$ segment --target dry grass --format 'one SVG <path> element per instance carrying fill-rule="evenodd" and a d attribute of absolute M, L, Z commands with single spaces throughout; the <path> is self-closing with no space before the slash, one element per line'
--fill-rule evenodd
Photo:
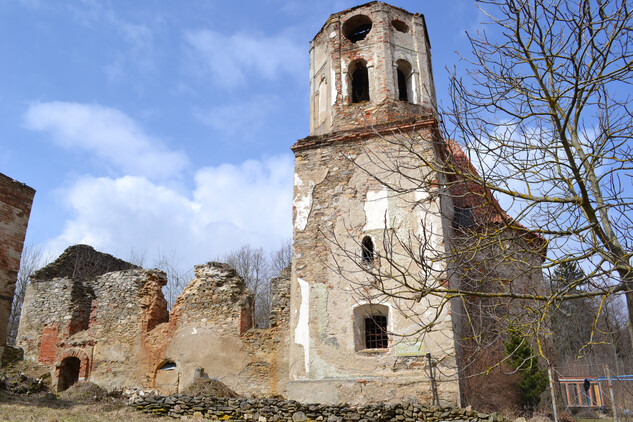
<path fill-rule="evenodd" d="M 30 421 L 53 422 L 115 422 L 138 421 L 174 421 L 169 417 L 157 417 L 139 412 L 119 401 L 114 399 L 104 402 L 87 404 L 62 400 L 58 399 L 54 400 L 46 399 L 43 395 L 33 396 L 15 396 L 0 392 L 0 421 Z"/>

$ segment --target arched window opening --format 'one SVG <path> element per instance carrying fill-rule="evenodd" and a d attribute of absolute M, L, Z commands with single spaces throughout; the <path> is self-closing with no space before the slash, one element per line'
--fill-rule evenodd
<path fill-rule="evenodd" d="M 161 365 L 158 369 L 158 370 L 167 371 L 173 370 L 177 368 L 177 366 L 175 362 L 171 361 L 167 361 Z"/>
<path fill-rule="evenodd" d="M 399 96 L 399 100 L 402 101 L 409 101 L 407 89 L 406 78 L 404 74 L 400 68 L 398 68 L 397 71 L 398 84 Z"/>
<path fill-rule="evenodd" d="M 356 15 L 345 22 L 342 29 L 345 37 L 353 43 L 364 39 L 371 30 L 372 26 L 372 22 L 370 18 L 364 15 Z"/>
<path fill-rule="evenodd" d="M 384 305 L 371 304 L 359 305 L 354 310 L 355 351 L 385 349 L 389 347 L 388 323 L 388 307 Z"/>
<path fill-rule="evenodd" d="M 369 84 L 368 71 L 364 61 L 360 61 L 353 62 L 349 70 L 351 77 L 351 91 L 352 103 L 357 103 L 370 100 L 369 91 Z"/>
<path fill-rule="evenodd" d="M 407 61 L 403 60 L 398 60 L 396 72 L 397 74 L 398 98 L 401 101 L 413 102 L 412 78 L 413 74 L 411 66 Z"/>
<path fill-rule="evenodd" d="M 375 251 L 374 244 L 370 236 L 365 236 L 362 240 L 361 244 L 362 254 L 362 260 L 364 264 L 369 265 L 373 263 L 375 256 Z"/>
<path fill-rule="evenodd" d="M 166 360 L 158 365 L 154 374 L 153 388 L 158 389 L 161 394 L 165 394 L 167 395 L 179 393 L 180 379 L 180 372 L 175 362 L 171 360 Z"/>
<path fill-rule="evenodd" d="M 396 19 L 391 22 L 392 26 L 398 31 L 403 33 L 407 33 L 409 30 L 409 28 L 407 24 L 401 21 Z"/>
<path fill-rule="evenodd" d="M 453 224 L 453 228 L 457 229 L 462 228 L 469 228 L 474 226 L 474 221 L 472 213 L 472 209 L 469 205 L 464 207 L 454 207 Z"/>
<path fill-rule="evenodd" d="M 73 385 L 77 382 L 79 378 L 79 374 L 81 366 L 81 360 L 76 357 L 65 357 L 61 362 L 61 366 L 59 374 L 58 385 L 58 392 L 64 391 Z"/>

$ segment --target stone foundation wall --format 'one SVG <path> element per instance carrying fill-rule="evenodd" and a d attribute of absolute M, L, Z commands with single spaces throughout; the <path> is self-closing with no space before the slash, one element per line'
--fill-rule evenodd
<path fill-rule="evenodd" d="M 0 247 L 0 359 L 2 356 L 7 334 L 7 329 L 20 262 L 26 232 L 35 190 L 0 173 L 0 243 L 3 247 Z"/>

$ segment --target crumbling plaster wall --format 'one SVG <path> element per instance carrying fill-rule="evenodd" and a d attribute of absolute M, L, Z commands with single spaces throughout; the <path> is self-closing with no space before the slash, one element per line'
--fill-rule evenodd
<path fill-rule="evenodd" d="M 9 320 L 17 276 L 19 270 L 22 251 L 35 190 L 0 173 L 0 243 L 3 247 L 0 247 L 0 358 L 2 357 L 7 334 L 7 327 Z"/>
<path fill-rule="evenodd" d="M 156 369 L 165 361 L 172 361 L 176 364 L 180 379 L 177 391 L 193 382 L 197 370 L 201 369 L 210 376 L 221 380 L 231 387 L 239 391 L 248 387 L 241 384 L 239 378 L 232 379 L 232 375 L 246 371 L 252 360 L 248 353 L 243 350 L 240 334 L 252 327 L 252 295 L 236 272 L 226 264 L 211 263 L 195 267 L 195 277 L 177 299 L 170 313 L 168 335 L 163 337 L 161 327 L 157 327 L 157 333 L 165 339 L 164 352 L 157 356 Z M 154 383 L 153 387 L 160 387 Z"/>
<path fill-rule="evenodd" d="M 395 129 L 379 135 L 370 129 L 362 135 L 359 131 L 337 141 L 303 149 L 301 140 L 295 146 L 294 256 L 292 282 L 290 385 L 291 398 L 329 402 L 396 401 L 406 397 L 421 399 L 430 398 L 431 390 L 423 357 L 397 357 L 399 349 L 416 346 L 425 353 L 431 353 L 443 375 L 439 381 L 440 397 L 443 402 L 456 403 L 458 393 L 452 324 L 449 309 L 438 310 L 439 301 L 425 299 L 413 305 L 386 298 L 371 288 L 372 279 L 361 268 L 361 238 L 371 235 L 378 257 L 393 247 L 399 264 L 410 270 L 409 278 L 434 276 L 420 272 L 395 239 L 384 241 L 386 231 L 403 241 L 410 241 L 414 251 L 421 238 L 428 243 L 429 260 L 442 254 L 445 219 L 441 216 L 438 186 L 428 168 L 417 165 L 410 167 L 416 180 L 430 182 L 403 194 L 387 190 L 384 183 L 392 183 L 405 189 L 414 188 L 404 176 L 382 166 L 397 159 L 405 166 L 401 152 L 394 145 L 408 140 Z M 386 350 L 358 350 L 353 313 L 355 307 L 370 302 L 384 304 L 389 310 L 390 347 Z M 431 160 L 433 153 L 434 126 L 428 125 L 417 130 L 414 144 L 419 153 Z M 435 317 L 435 311 L 440 312 L 437 324 L 421 338 L 416 333 L 421 324 Z M 445 263 L 435 259 L 436 274 L 444 274 Z M 385 264 L 378 258 L 374 266 Z"/>
<path fill-rule="evenodd" d="M 272 312 L 275 317 L 274 327 L 266 330 L 253 330 L 253 296 L 237 273 L 226 264 L 210 263 L 195 267 L 196 278 L 188 285 L 169 312 L 161 290 L 167 281 L 164 272 L 137 268 L 78 279 L 68 277 L 36 278 L 27 290 L 18 338 L 27 358 L 49 366 L 56 384 L 59 378 L 63 359 L 72 355 L 81 361 L 80 380 L 86 379 L 110 389 L 134 386 L 157 388 L 165 393 L 177 393 L 193 382 L 196 377 L 205 375 L 219 379 L 240 393 L 262 395 L 284 394 L 287 374 L 287 324 L 289 273 L 274 280 L 275 296 Z M 39 277 L 74 273 L 69 262 L 81 263 L 77 252 L 90 248 L 82 245 L 79 249 L 71 246 L 57 261 L 35 274 Z M 89 258 L 110 256 L 90 249 Z M 176 365 L 168 371 L 160 369 L 167 361 Z"/>
<path fill-rule="evenodd" d="M 287 293 L 290 275 L 286 272 L 272 282 L 274 293 L 271 312 L 275 317 L 270 329 L 253 329 L 253 295 L 235 270 L 225 264 L 213 262 L 195 267 L 196 278 L 188 285 L 177 300 L 170 314 L 169 323 L 155 329 L 156 335 L 167 340 L 157 348 L 162 351 L 156 355 L 156 369 L 166 360 L 176 363 L 179 376 L 178 386 L 158 386 L 155 380 L 152 386 L 181 391 L 190 384 L 201 374 L 218 379 L 239 393 L 259 396 L 284 394 L 287 374 L 287 329 Z"/>

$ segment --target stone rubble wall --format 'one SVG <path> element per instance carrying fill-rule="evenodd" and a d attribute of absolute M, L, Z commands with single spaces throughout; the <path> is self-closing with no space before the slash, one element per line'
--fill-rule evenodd
<path fill-rule="evenodd" d="M 34 280 L 49 280 L 55 278 L 67 278 L 77 280 L 87 280 L 106 273 L 131 269 L 140 267 L 117 258 L 109 254 L 97 251 L 89 245 L 78 244 L 69 247 L 53 262 L 41 269 L 33 273 L 31 277 Z"/>
<path fill-rule="evenodd" d="M 179 320 L 179 324 L 183 325 L 191 321 L 212 324 L 216 332 L 231 335 L 240 335 L 240 330 L 245 331 L 253 326 L 252 315 L 253 298 L 252 294 L 236 271 L 227 264 L 215 262 L 211 262 L 207 264 L 194 266 L 195 278 L 177 299 L 170 314 Z"/>
<path fill-rule="evenodd" d="M 49 366 L 56 382 L 58 366 L 63 359 L 70 356 L 78 357 L 82 363 L 82 376 L 106 388 L 116 388 L 140 381 L 147 369 L 140 348 L 140 340 L 147 325 L 148 316 L 144 306 L 150 294 L 163 299 L 160 289 L 166 282 L 165 273 L 157 270 L 131 269 L 107 273 L 89 280 L 70 279 L 65 277 L 34 281 L 28 286 L 22 310 L 22 317 L 18 334 L 18 345 L 24 349 L 26 358 Z M 162 322 L 166 321 L 166 302 L 165 313 Z"/>
<path fill-rule="evenodd" d="M 130 405 L 143 412 L 158 415 L 167 415 L 177 418 L 196 415 L 212 420 L 256 421 L 260 422 L 283 421 L 303 422 L 310 421 L 357 421 L 362 422 L 399 421 L 410 422 L 419 421 L 436 422 L 443 421 L 476 422 L 506 422 L 506 418 L 496 413 L 488 414 L 465 409 L 429 406 L 411 403 L 379 404 L 362 406 L 311 404 L 304 404 L 290 400 L 264 399 L 237 399 L 206 397 L 194 397 L 181 395 L 171 396 L 148 396 L 130 399 Z"/>
<path fill-rule="evenodd" d="M 287 380 L 287 331 L 280 329 L 280 325 L 266 329 L 253 329 L 253 295 L 232 267 L 222 263 L 212 262 L 195 267 L 196 277 L 177 300 L 170 314 L 168 328 L 156 328 L 158 338 L 153 347 L 154 364 L 158 366 L 166 360 L 174 362 L 177 366 L 178 378 L 177 386 L 160 385 L 161 371 L 155 371 L 154 381 L 148 386 L 167 392 L 166 390 L 181 391 L 194 381 L 200 372 L 217 379 L 241 394 L 267 395 L 284 394 Z M 280 290 L 284 290 L 282 278 L 277 281 Z M 289 274 L 286 274 L 285 284 L 289 285 Z M 152 331 L 148 337 L 156 337 Z"/>
<path fill-rule="evenodd" d="M 225 264 L 213 262 L 195 267 L 196 278 L 185 288 L 169 313 L 161 290 L 168 280 L 162 271 L 136 268 L 107 273 L 89 278 L 71 278 L 73 267 L 99 269 L 114 266 L 127 266 L 124 262 L 84 245 L 68 248 L 60 258 L 39 273 L 46 275 L 60 273 L 66 276 L 35 280 L 27 290 L 18 339 L 27 359 L 49 366 L 55 382 L 60 378 L 60 364 L 65 357 L 77 357 L 81 360 L 80 380 L 89 380 L 108 389 L 136 386 L 155 388 L 166 394 L 177 393 L 203 374 L 219 379 L 242 394 L 272 395 L 285 393 L 287 378 L 287 323 L 289 303 L 289 271 L 274 281 L 277 290 L 275 302 L 277 321 L 271 329 L 253 329 L 253 295 L 233 268 Z M 177 366 L 172 373 L 159 369 L 168 361 Z M 105 265 L 84 265 L 83 258 Z"/>
<path fill-rule="evenodd" d="M 22 251 L 35 190 L 0 173 L 0 242 L 1 246 L 0 251 L 0 359 L 2 356 L 7 334 L 8 324 Z"/>
<path fill-rule="evenodd" d="M 270 283 L 270 328 L 287 326 L 289 322 L 290 310 L 290 288 L 291 266 L 289 266 L 283 270 L 278 277 L 272 279 Z"/>

